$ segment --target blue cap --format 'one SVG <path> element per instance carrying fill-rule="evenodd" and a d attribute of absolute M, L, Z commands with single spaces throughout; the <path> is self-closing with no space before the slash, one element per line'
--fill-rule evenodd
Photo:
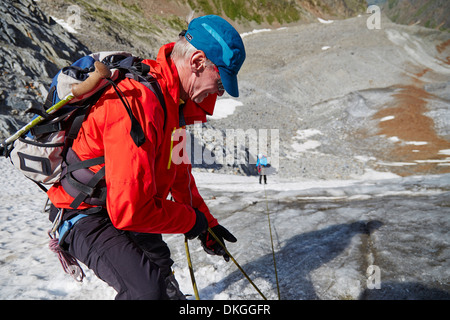
<path fill-rule="evenodd" d="M 246 57 L 244 45 L 240 36 L 233 26 L 221 17 L 214 15 L 208 15 L 192 19 L 185 34 L 185 38 L 196 48 L 203 51 L 208 59 L 210 60 L 218 67 L 221 80 L 225 89 L 232 97 L 239 97 L 237 75 Z"/>

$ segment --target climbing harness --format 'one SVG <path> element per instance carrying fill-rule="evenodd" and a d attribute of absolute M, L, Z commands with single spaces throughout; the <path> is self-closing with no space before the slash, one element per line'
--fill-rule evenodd
<path fill-rule="evenodd" d="M 85 277 L 85 273 L 75 258 L 61 248 L 60 243 L 64 238 L 65 234 L 73 227 L 73 225 L 87 215 L 79 214 L 69 220 L 65 221 L 61 224 L 64 211 L 64 209 L 60 209 L 53 223 L 52 227 L 49 231 L 48 234 L 50 238 L 49 246 L 50 250 L 56 253 L 65 272 L 72 276 L 77 282 L 82 282 Z M 55 235 L 58 233 L 59 237 Z"/>

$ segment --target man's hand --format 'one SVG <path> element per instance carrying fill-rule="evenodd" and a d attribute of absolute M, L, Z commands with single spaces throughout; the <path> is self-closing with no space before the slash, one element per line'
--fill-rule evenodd
<path fill-rule="evenodd" d="M 198 236 L 202 233 L 206 231 L 208 227 L 208 222 L 204 214 L 199 210 L 195 208 L 196 217 L 196 221 L 194 225 L 191 229 L 191 230 L 184 234 L 189 240 L 191 240 Z"/>
<path fill-rule="evenodd" d="M 206 232 L 200 234 L 198 238 L 200 239 L 202 246 L 207 253 L 213 255 L 218 255 L 223 256 L 224 260 L 228 262 L 230 258 L 226 253 L 225 250 L 215 239 L 207 230 Z M 218 225 L 210 229 L 214 233 L 224 246 L 225 246 L 224 240 L 235 243 L 237 240 L 227 229 L 220 225 Z"/>

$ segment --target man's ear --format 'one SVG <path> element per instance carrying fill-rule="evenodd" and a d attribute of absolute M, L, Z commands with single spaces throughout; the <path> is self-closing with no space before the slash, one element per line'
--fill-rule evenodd
<path fill-rule="evenodd" d="M 206 60 L 206 56 L 203 51 L 199 50 L 197 50 L 192 54 L 189 63 L 190 61 L 190 67 L 192 72 L 197 74 L 198 72 L 202 72 L 205 67 Z"/>

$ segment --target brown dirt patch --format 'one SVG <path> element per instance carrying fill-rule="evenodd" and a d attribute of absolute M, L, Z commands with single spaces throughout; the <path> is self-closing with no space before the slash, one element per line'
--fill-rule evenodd
<path fill-rule="evenodd" d="M 450 39 L 436 46 L 436 48 L 439 54 L 441 54 L 449 45 L 450 47 Z"/>
<path fill-rule="evenodd" d="M 450 43 L 450 39 L 438 45 L 436 45 L 436 49 L 439 54 L 442 54 L 448 47 L 449 49 Z M 449 65 L 450 65 L 450 56 L 445 56 L 447 57 L 440 58 L 441 61 Z"/>
<path fill-rule="evenodd" d="M 374 115 L 374 119 L 382 119 L 386 117 L 393 118 L 389 120 L 380 121 L 378 135 L 384 135 L 388 138 L 398 137 L 398 140 L 386 155 L 384 161 L 395 162 L 415 163 L 415 165 L 407 165 L 395 167 L 390 167 L 390 170 L 402 176 L 417 174 L 433 174 L 450 173 L 450 166 L 444 166 L 440 161 L 444 161 L 450 156 L 438 153 L 441 150 L 450 149 L 450 141 L 438 136 L 435 131 L 433 119 L 424 115 L 428 110 L 427 106 L 428 100 L 434 97 L 423 89 L 423 84 L 417 79 L 425 74 L 428 70 L 426 69 L 416 75 L 417 77 L 412 85 L 398 86 L 397 92 L 393 94 L 394 100 Z"/>

